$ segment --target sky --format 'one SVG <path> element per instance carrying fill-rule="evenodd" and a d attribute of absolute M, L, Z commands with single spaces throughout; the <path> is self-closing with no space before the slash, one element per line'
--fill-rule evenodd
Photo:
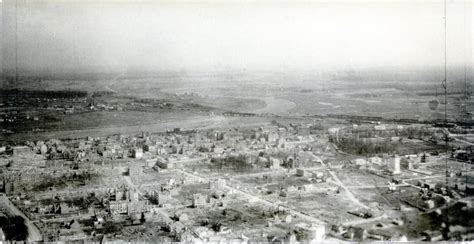
<path fill-rule="evenodd" d="M 297 70 L 358 69 L 377 67 L 419 67 L 444 65 L 444 42 L 443 1 L 402 0 L 398 1 L 308 1 L 304 2 L 286 1 L 146 1 L 126 1 L 18 0 L 16 12 L 14 0 L 2 0 L 2 66 L 7 69 L 15 66 L 15 43 L 18 49 L 18 65 L 20 70 L 45 70 L 54 72 L 81 71 L 100 72 L 104 71 L 123 72 L 127 70 L 155 70 L 211 72 L 219 70 Z M 447 34 L 448 66 L 464 65 L 472 59 L 472 5 L 469 0 L 447 0 Z M 15 42 L 15 15 L 17 19 L 16 38 Z"/>

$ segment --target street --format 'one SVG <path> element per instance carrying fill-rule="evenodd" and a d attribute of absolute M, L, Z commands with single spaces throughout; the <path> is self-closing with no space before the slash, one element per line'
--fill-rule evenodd
<path fill-rule="evenodd" d="M 28 242 L 33 242 L 42 241 L 43 239 L 41 234 L 37 227 L 34 225 L 32 221 L 28 218 L 3 194 L 0 194 L 0 206 L 5 206 L 5 207 L 10 214 L 14 216 L 20 216 L 23 218 L 28 229 Z"/>

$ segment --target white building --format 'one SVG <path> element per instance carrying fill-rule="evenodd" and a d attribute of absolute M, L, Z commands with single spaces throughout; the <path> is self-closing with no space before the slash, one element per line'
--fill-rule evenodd
<path fill-rule="evenodd" d="M 225 189 L 226 185 L 226 180 L 224 179 L 217 179 L 215 180 L 211 180 L 209 183 L 209 188 L 212 189 Z"/>
<path fill-rule="evenodd" d="M 386 130 L 386 126 L 384 125 L 375 125 L 374 128 L 376 130 L 380 130 L 378 131 L 385 130 Z"/>
<path fill-rule="evenodd" d="M 396 155 L 390 161 L 388 166 L 392 173 L 395 174 L 399 174 L 401 173 L 400 166 L 400 157 Z"/>
<path fill-rule="evenodd" d="M 272 157 L 271 157 L 267 160 L 269 160 L 269 168 L 274 169 L 279 169 L 280 167 L 280 160 L 276 158 Z"/>
<path fill-rule="evenodd" d="M 141 148 L 136 148 L 131 152 L 133 153 L 133 157 L 137 159 L 141 159 L 143 156 L 143 149 Z"/>
<path fill-rule="evenodd" d="M 380 165 L 382 165 L 382 160 L 383 162 L 382 158 L 375 156 L 373 157 L 372 157 L 369 159 L 370 163 Z"/>
<path fill-rule="evenodd" d="M 308 233 L 308 239 L 309 243 L 321 243 L 325 238 L 325 226 L 323 225 L 317 225 L 311 224 L 300 223 L 296 224 L 296 226 L 297 228 L 302 230 Z"/>
<path fill-rule="evenodd" d="M 158 157 L 156 162 L 155 165 L 156 166 L 157 166 L 164 169 L 170 169 L 175 168 L 176 164 L 174 162 L 170 162 L 169 160 L 162 157 Z"/>

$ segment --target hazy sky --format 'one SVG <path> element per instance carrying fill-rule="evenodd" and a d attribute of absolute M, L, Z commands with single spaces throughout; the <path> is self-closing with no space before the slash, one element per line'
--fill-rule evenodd
<path fill-rule="evenodd" d="M 207 71 L 227 69 L 269 69 L 274 70 L 297 69 L 358 68 L 388 66 L 428 66 L 443 65 L 444 59 L 443 1 L 351 1 L 327 2 L 317 1 L 304 3 L 259 1 L 213 1 L 188 3 L 167 1 L 133 3 L 129 1 L 78 2 L 61 0 L 33 1 L 18 0 L 18 33 L 18 63 L 22 69 L 110 71 L 123 71 L 129 69 Z M 472 47 L 472 6 L 469 0 L 450 1 L 448 3 L 448 64 L 462 65 L 473 56 Z M 14 62 L 15 1 L 3 0 L 2 8 L 3 66 L 10 67 Z"/>

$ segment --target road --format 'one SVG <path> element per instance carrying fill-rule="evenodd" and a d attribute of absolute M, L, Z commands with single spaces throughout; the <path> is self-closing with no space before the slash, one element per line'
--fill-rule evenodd
<path fill-rule="evenodd" d="M 377 217 L 365 219 L 359 219 L 351 221 L 346 221 L 348 222 L 343 223 L 343 225 L 348 226 L 350 226 L 364 224 L 381 220 L 387 218 L 387 216 L 388 215 L 384 214 Z"/>
<path fill-rule="evenodd" d="M 291 145 L 306 144 L 311 143 L 316 141 L 314 139 L 310 139 L 310 140 L 293 141 L 291 141 L 285 142 L 285 144 Z"/>
<path fill-rule="evenodd" d="M 125 74 L 126 73 L 122 73 L 118 75 L 111 80 L 109 84 L 106 84 L 105 89 L 114 93 L 118 93 L 118 92 L 110 87 L 112 85 L 116 83 L 118 79 L 119 78 Z"/>
<path fill-rule="evenodd" d="M 306 168 L 301 168 L 308 171 L 319 170 L 327 169 L 324 167 L 304 167 Z"/>
<path fill-rule="evenodd" d="M 337 185 L 343 188 L 347 197 L 354 203 L 359 206 L 365 209 L 369 209 L 370 208 L 358 200 L 346 186 L 342 183 L 334 172 L 330 170 L 328 170 L 329 174 L 331 174 L 332 177 Z"/>
<path fill-rule="evenodd" d="M 351 189 L 368 189 L 375 188 L 373 189 L 380 188 L 387 188 L 390 186 L 388 185 L 359 185 L 357 186 L 349 186 L 346 188 Z M 406 184 L 397 184 L 396 187 L 409 187 L 412 185 Z"/>
<path fill-rule="evenodd" d="M 461 139 L 457 138 L 454 138 L 454 140 L 464 143 L 470 145 L 474 145 L 474 143 Z"/>
<path fill-rule="evenodd" d="M 253 173 L 243 174 L 237 175 L 232 177 L 232 179 L 244 178 L 249 177 L 255 177 L 267 175 L 276 175 L 289 173 L 286 170 L 282 169 L 278 170 L 268 171 Z"/>
<path fill-rule="evenodd" d="M 28 242 L 35 242 L 42 241 L 43 239 L 41 234 L 39 230 L 28 217 L 23 214 L 4 194 L 0 194 L 0 205 L 4 206 L 6 207 L 8 212 L 11 214 L 15 216 L 20 216 L 25 220 L 25 224 L 28 230 Z"/>
<path fill-rule="evenodd" d="M 279 207 L 283 210 L 288 212 L 293 215 L 319 225 L 324 225 L 327 223 L 325 222 L 312 216 L 291 208 L 284 206 L 279 205 Z M 273 202 L 263 199 L 256 195 L 243 191 L 232 186 L 226 185 L 226 188 L 234 192 L 237 192 L 254 201 L 262 203 L 270 207 L 274 207 L 277 203 Z M 205 182 L 209 180 L 199 175 L 192 174 L 181 169 L 175 169 L 178 171 L 188 176 L 199 180 Z"/>
<path fill-rule="evenodd" d="M 413 177 L 405 179 L 404 180 L 404 181 L 411 180 L 419 180 L 430 179 L 437 178 L 446 177 L 442 175 L 430 175 L 432 176 L 427 176 Z"/>
<path fill-rule="evenodd" d="M 337 175 L 322 162 L 313 152 L 309 151 L 308 153 L 316 160 L 319 160 L 323 166 L 327 168 L 327 172 L 331 175 L 335 182 L 334 183 L 344 189 L 346 195 L 352 202 L 361 207 L 365 209 L 369 209 L 369 207 L 364 204 L 357 199 L 352 193 L 340 180 Z"/>

